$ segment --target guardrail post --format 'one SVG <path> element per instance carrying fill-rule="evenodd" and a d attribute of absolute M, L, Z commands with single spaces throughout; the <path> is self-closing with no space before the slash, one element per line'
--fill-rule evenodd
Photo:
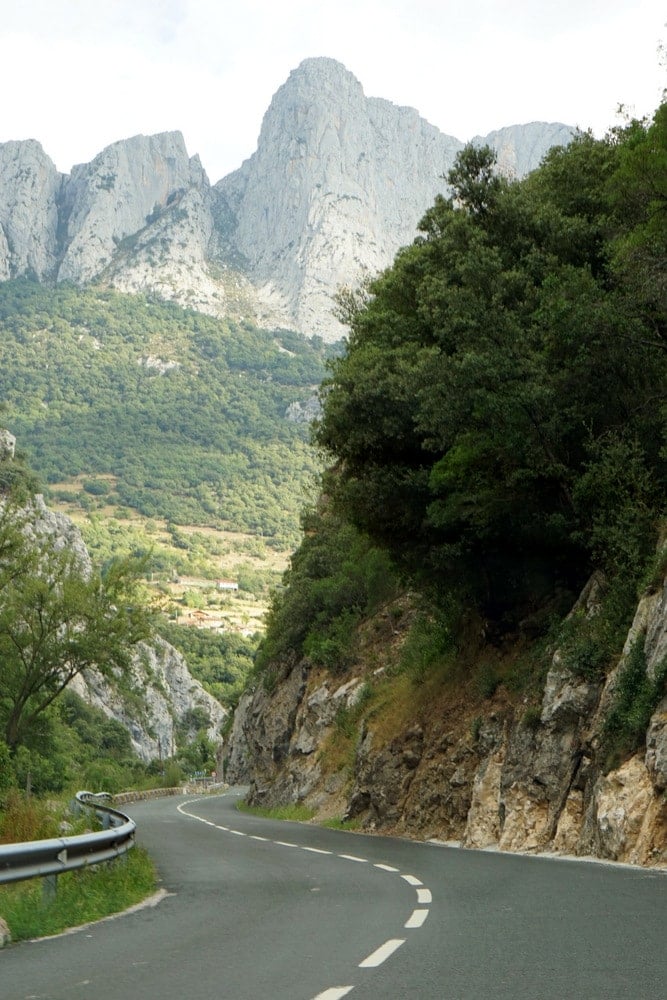
<path fill-rule="evenodd" d="M 42 882 L 42 901 L 44 905 L 47 905 L 54 901 L 57 895 L 57 875 L 54 874 L 43 877 Z"/>

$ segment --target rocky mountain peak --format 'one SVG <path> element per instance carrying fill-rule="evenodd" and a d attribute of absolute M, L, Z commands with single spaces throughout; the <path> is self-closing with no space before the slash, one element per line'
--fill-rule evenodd
<path fill-rule="evenodd" d="M 170 132 L 149 136 L 138 135 L 110 145 L 94 158 L 91 163 L 75 166 L 65 184 L 62 205 L 62 226 L 65 230 L 65 250 L 58 273 L 59 280 L 84 281 L 92 280 L 109 264 L 124 239 L 143 230 L 158 218 L 160 214 L 192 187 L 208 187 L 208 181 L 198 158 L 189 159 L 181 132 Z"/>
<path fill-rule="evenodd" d="M 346 332 L 333 316 L 333 297 L 340 286 L 350 286 L 388 266 L 399 248 L 415 239 L 417 223 L 445 185 L 443 178 L 464 143 L 429 124 L 415 110 L 365 95 L 360 81 L 338 61 L 328 58 L 305 59 L 276 92 L 263 119 L 257 150 L 240 168 L 211 187 L 198 157 L 189 157 L 181 132 L 140 135 L 111 144 L 89 163 L 75 166 L 70 175 L 61 175 L 36 141 L 0 143 L 0 281 L 30 273 L 40 280 L 102 281 L 128 292 L 149 292 L 211 314 L 251 320 L 263 326 L 284 326 L 334 341 Z M 502 169 L 519 177 L 536 166 L 550 145 L 568 143 L 572 131 L 564 125 L 534 124 L 504 128 L 483 139 L 498 149 Z"/>

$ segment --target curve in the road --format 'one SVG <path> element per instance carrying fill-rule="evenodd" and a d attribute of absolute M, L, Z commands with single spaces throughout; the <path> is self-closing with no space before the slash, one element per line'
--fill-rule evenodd
<path fill-rule="evenodd" d="M 199 797 L 180 804 L 177 810 L 183 815 L 225 833 L 285 848 L 299 850 L 314 854 L 336 857 L 344 861 L 359 864 L 368 864 L 381 871 L 393 875 L 397 875 L 416 890 L 417 905 L 403 925 L 403 930 L 413 930 L 421 928 L 427 919 L 432 901 L 432 893 L 416 875 L 401 872 L 397 867 L 382 863 L 373 863 L 366 858 L 293 843 L 250 834 L 243 831 L 215 823 L 185 808 L 203 800 Z M 359 969 L 371 969 L 379 967 L 406 942 L 407 938 L 393 938 L 386 941 L 358 963 Z M 355 984 L 330 987 L 317 994 L 312 1000 L 339 1000 L 353 991 Z"/>

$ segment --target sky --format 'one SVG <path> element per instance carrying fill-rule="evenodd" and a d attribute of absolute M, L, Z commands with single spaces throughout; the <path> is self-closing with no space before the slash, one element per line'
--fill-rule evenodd
<path fill-rule="evenodd" d="M 89 161 L 108 144 L 134 135 L 180 130 L 191 155 L 198 153 L 212 183 L 231 172 L 255 151 L 262 119 L 275 92 L 305 57 L 326 56 L 339 60 L 358 78 L 366 95 L 413 107 L 442 131 L 463 141 L 507 125 L 532 121 L 558 121 L 602 134 L 620 121 L 617 109 L 622 104 L 632 116 L 650 115 L 660 103 L 667 80 L 667 3 L 663 0 L 332 0 L 322 3 L 312 0 L 0 0 L 0 141 L 31 138 L 39 140 L 60 171 L 68 173 L 74 164 Z"/>

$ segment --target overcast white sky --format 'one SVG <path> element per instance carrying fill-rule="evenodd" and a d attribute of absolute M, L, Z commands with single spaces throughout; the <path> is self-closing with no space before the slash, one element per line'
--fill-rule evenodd
<path fill-rule="evenodd" d="M 617 121 L 616 108 L 622 102 L 639 116 L 655 111 L 667 82 L 666 58 L 657 51 L 667 38 L 666 0 L 330 0 L 322 4 L 314 0 L 0 0 L 0 140 L 37 138 L 62 172 L 69 172 L 74 163 L 88 161 L 109 143 L 140 133 L 181 130 L 190 154 L 198 153 L 213 183 L 240 165 L 255 149 L 262 118 L 274 93 L 303 58 L 323 55 L 338 59 L 359 79 L 367 95 L 414 107 L 432 124 L 464 141 L 505 125 L 538 120 L 557 121 L 592 129 L 600 136 Z"/>

